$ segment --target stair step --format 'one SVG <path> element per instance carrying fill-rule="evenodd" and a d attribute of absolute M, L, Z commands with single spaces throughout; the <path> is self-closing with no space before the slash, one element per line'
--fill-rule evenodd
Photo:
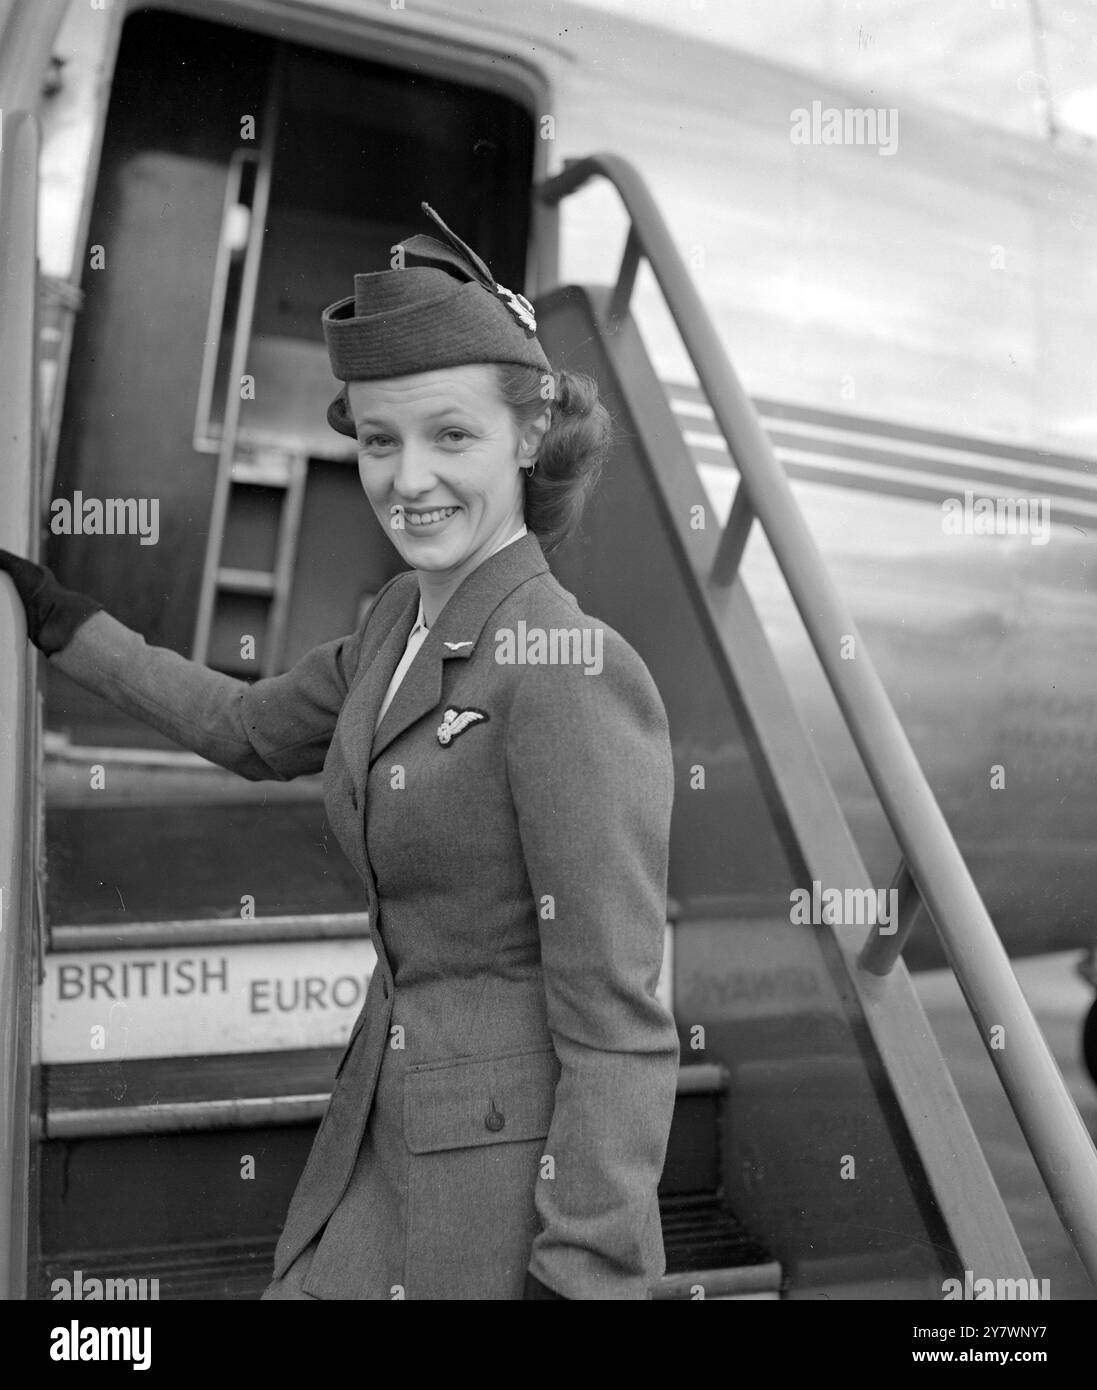
<path fill-rule="evenodd" d="M 365 894 L 360 878 L 337 846 L 320 801 L 277 801 L 264 805 L 243 801 L 196 806 L 184 804 L 167 806 L 93 805 L 47 810 L 47 919 L 67 927 L 125 922 L 143 923 L 238 917 L 242 893 L 254 893 L 257 912 L 304 916 L 362 912 Z"/>
<path fill-rule="evenodd" d="M 767 1266 L 773 1263 L 773 1255 L 745 1229 L 718 1194 L 709 1193 L 692 1197 L 666 1197 L 661 1200 L 661 1205 L 668 1274 L 727 1267 Z"/>
<path fill-rule="evenodd" d="M 694 1300 L 702 1296 L 705 1300 L 746 1298 L 757 1299 L 778 1299 L 780 1295 L 782 1273 L 780 1265 L 775 1262 L 762 1266 L 743 1268 L 705 1268 L 665 1277 L 652 1293 L 653 1300 Z"/>
<path fill-rule="evenodd" d="M 369 912 L 323 913 L 261 915 L 243 921 L 238 915 L 217 917 L 148 921 L 121 921 L 99 924 L 54 924 L 49 929 L 50 953 L 187 948 L 207 946 L 236 946 L 249 943 L 292 942 L 327 940 L 357 940 L 369 935 Z"/>
<path fill-rule="evenodd" d="M 294 456 L 277 453 L 263 452 L 249 458 L 237 458 L 232 465 L 231 477 L 234 484 L 288 489 L 293 481 L 296 464 Z"/>
<path fill-rule="evenodd" d="M 224 567 L 218 569 L 216 576 L 218 588 L 225 591 L 258 596 L 269 596 L 274 594 L 276 579 L 275 573 L 256 570 Z"/>
<path fill-rule="evenodd" d="M 234 1053 L 199 1056 L 48 1064 L 42 1068 L 46 1139 L 58 1139 L 255 1128 L 291 1124 L 318 1123 L 328 1103 L 336 1067 L 344 1049 L 335 1047 L 252 1053 Z M 692 1195 L 666 1198 L 674 1205 L 676 1229 L 687 1244 L 710 1211 Z M 694 1096 L 700 1080 L 691 1074 L 700 1068 L 690 1065 L 679 1070 L 679 1095 Z M 726 1084 L 722 1067 L 706 1066 L 705 1081 L 717 1090 Z M 731 1239 L 729 1226 L 721 1239 Z"/>
<path fill-rule="evenodd" d="M 159 1300 L 258 1300 L 271 1278 L 276 1237 L 251 1240 L 232 1240 L 182 1249 L 158 1248 L 139 1250 L 79 1252 L 52 1255 L 41 1264 L 38 1297 L 46 1300 L 54 1296 L 54 1280 L 68 1280 L 70 1296 L 77 1269 L 87 1298 L 89 1279 L 141 1278 L 145 1281 L 143 1289 L 147 1296 L 155 1292 Z M 775 1261 L 762 1265 L 697 1269 L 666 1275 L 652 1292 L 655 1300 L 695 1299 L 698 1285 L 703 1289 L 705 1299 L 779 1297 L 781 1270 Z"/>
<path fill-rule="evenodd" d="M 276 1237 L 263 1239 L 219 1242 L 216 1246 L 198 1245 L 181 1250 L 161 1247 L 135 1250 L 76 1252 L 52 1255 L 40 1265 L 39 1298 L 54 1298 L 54 1280 L 68 1280 L 70 1297 L 76 1271 L 80 1271 L 84 1299 L 91 1279 L 143 1278 L 146 1296 L 155 1292 L 158 1300 L 257 1300 L 271 1278 Z"/>

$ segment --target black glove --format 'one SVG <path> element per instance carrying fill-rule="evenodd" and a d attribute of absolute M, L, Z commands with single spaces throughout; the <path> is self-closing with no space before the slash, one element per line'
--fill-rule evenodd
<path fill-rule="evenodd" d="M 547 1286 L 527 1270 L 525 1280 L 523 1300 L 560 1300 L 567 1301 L 566 1296 L 561 1295 Z"/>
<path fill-rule="evenodd" d="M 32 643 L 48 655 L 62 650 L 82 624 L 103 606 L 88 596 L 63 588 L 48 569 L 0 548 L 0 569 L 10 575 L 25 609 L 28 636 Z"/>

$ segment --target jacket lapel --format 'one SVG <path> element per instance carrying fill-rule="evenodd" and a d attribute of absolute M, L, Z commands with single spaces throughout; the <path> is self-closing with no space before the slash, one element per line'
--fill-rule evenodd
<path fill-rule="evenodd" d="M 429 712 L 436 711 L 442 697 L 445 662 L 471 658 L 481 640 L 492 641 L 492 634 L 483 631 L 492 613 L 518 585 L 549 568 L 535 535 L 529 534 L 496 552 L 467 576 L 441 612 L 407 672 L 373 739 L 369 757 L 370 764 L 403 732 Z M 416 588 L 406 622 L 397 623 L 394 633 L 401 632 L 391 664 L 387 659 L 393 649 L 387 640 L 381 652 L 387 658 L 374 664 L 385 669 L 378 693 L 370 706 L 374 718 L 406 644 L 418 608 L 418 592 Z"/>
<path fill-rule="evenodd" d="M 356 805 L 364 806 L 370 747 L 373 738 L 376 718 L 388 686 L 403 653 L 418 611 L 419 591 L 416 577 L 412 573 L 405 584 L 403 575 L 393 590 L 395 617 L 389 616 L 387 632 L 383 624 L 386 620 L 378 613 L 378 636 L 363 646 L 358 669 L 364 673 L 349 693 L 340 720 L 340 733 L 346 745 L 345 753 L 356 795 Z M 402 601 L 398 601 L 397 588 L 402 592 Z"/>

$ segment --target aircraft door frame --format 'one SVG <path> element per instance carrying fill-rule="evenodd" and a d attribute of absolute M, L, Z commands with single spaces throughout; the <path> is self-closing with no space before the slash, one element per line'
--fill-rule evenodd
<path fill-rule="evenodd" d="M 38 869 L 42 839 L 40 710 L 37 660 L 28 650 L 24 609 L 7 577 L 0 579 L 0 842 L 0 1299 L 25 1299 L 30 1255 L 35 1239 L 30 1213 L 38 1208 L 32 1197 L 36 1042 L 36 986 L 41 974 L 42 918 Z M 0 358 L 6 366 L 0 377 L 0 413 L 6 424 L 0 451 L 0 492 L 6 504 L 0 513 L 0 544 L 22 555 L 36 556 L 39 542 L 40 490 L 37 215 L 40 133 L 37 115 L 41 78 L 64 9 L 59 0 L 47 0 L 39 6 L 0 4 L 0 239 Z"/>
<path fill-rule="evenodd" d="M 293 13 L 271 0 L 224 0 L 217 8 L 216 20 L 271 37 L 430 74 L 505 95 L 522 105 L 536 122 L 554 112 L 554 55 L 549 51 L 547 69 L 515 54 L 508 36 L 480 30 L 470 42 L 469 25 L 446 18 L 435 18 L 429 31 L 405 25 L 397 28 L 373 16 L 357 16 L 345 11 L 324 10 L 321 2 Z M 80 284 L 85 266 L 85 251 L 99 177 L 110 92 L 124 25 L 131 15 L 149 8 L 202 20 L 211 19 L 208 0 L 166 0 L 152 7 L 146 0 L 115 0 L 106 11 L 95 11 L 96 23 L 107 26 L 92 48 L 81 31 L 73 64 L 87 64 L 94 79 L 94 105 L 87 115 L 92 128 L 81 176 L 79 207 L 67 266 L 51 268 L 75 287 Z M 63 312 L 57 327 L 56 373 L 47 385 L 43 495 L 51 496 L 74 330 L 74 312 Z M 556 284 L 556 208 L 547 208 L 530 188 L 530 251 L 527 260 L 527 293 L 534 298 Z M 552 141 L 534 140 L 532 182 L 535 187 L 548 175 Z M 87 0 L 33 0 L 45 19 L 47 6 L 52 7 L 54 29 L 60 27 L 65 10 L 82 8 Z M 17 5 L 20 0 L 0 0 L 0 22 L 7 6 Z M 44 145 L 50 142 L 48 122 L 44 131 Z"/>

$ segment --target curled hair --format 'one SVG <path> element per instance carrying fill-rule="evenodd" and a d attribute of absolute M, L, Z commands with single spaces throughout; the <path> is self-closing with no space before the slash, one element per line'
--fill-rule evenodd
<path fill-rule="evenodd" d="M 552 420 L 538 447 L 534 474 L 525 478 L 525 523 L 538 538 L 546 553 L 556 548 L 577 526 L 609 452 L 612 420 L 598 396 L 597 382 L 585 374 L 561 370 L 549 376 L 536 367 L 496 363 L 499 389 L 520 430 L 550 407 Z"/>

